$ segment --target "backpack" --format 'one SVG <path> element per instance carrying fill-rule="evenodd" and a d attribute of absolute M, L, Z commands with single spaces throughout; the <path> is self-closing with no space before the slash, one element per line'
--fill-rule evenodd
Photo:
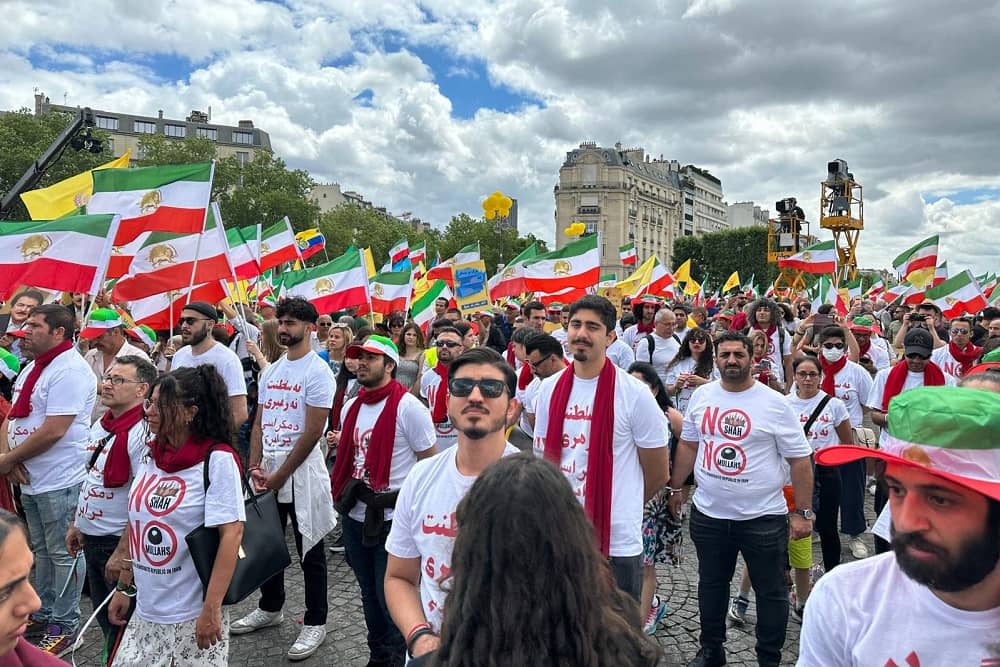
<path fill-rule="evenodd" d="M 647 343 L 650 363 L 652 363 L 653 356 L 655 349 L 655 342 L 652 337 L 652 334 L 646 334 L 645 339 Z M 670 336 L 677 342 L 680 347 L 681 341 L 675 333 Z"/>

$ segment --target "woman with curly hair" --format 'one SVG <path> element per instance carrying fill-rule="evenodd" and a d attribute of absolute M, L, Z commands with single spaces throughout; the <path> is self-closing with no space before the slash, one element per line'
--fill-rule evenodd
<path fill-rule="evenodd" d="M 212 365 L 182 368 L 156 379 L 144 407 L 148 428 L 156 436 L 150 445 L 149 459 L 136 470 L 129 498 L 128 538 L 132 569 L 122 569 L 109 609 L 109 618 L 115 625 L 123 625 L 133 597 L 137 606 L 112 663 L 113 667 L 224 666 L 228 664 L 229 641 L 229 612 L 220 607 L 235 569 L 245 518 L 241 473 L 235 451 L 230 446 L 235 433 L 226 385 Z M 219 547 L 207 587 L 202 585 L 184 537 L 202 525 L 219 528 Z"/>
<path fill-rule="evenodd" d="M 688 331 L 683 340 L 676 356 L 666 367 L 666 392 L 674 398 L 675 407 L 684 415 L 686 408 L 692 394 L 697 387 L 720 378 L 720 374 L 714 363 L 714 345 L 709 333 L 697 327 Z"/>
<path fill-rule="evenodd" d="M 563 474 L 550 463 L 527 452 L 503 458 L 480 475 L 456 510 L 457 534 L 453 550 L 450 590 L 446 599 L 440 649 L 412 661 L 410 665 L 444 667 L 521 667 L 527 664 L 573 667 L 654 667 L 661 658 L 661 648 L 640 631 L 640 620 L 635 600 L 617 587 L 609 565 L 597 547 L 593 528 Z"/>

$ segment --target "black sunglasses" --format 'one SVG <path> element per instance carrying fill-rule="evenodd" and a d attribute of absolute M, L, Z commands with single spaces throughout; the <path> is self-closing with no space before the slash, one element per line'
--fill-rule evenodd
<path fill-rule="evenodd" d="M 533 368 L 537 368 L 546 361 L 553 356 L 551 353 L 546 355 L 540 359 L 536 361 L 531 361 L 530 359 L 526 359 L 526 363 L 527 363 Z"/>
<path fill-rule="evenodd" d="M 841 343 L 824 343 L 823 346 L 824 349 L 844 349 L 845 344 Z"/>
<path fill-rule="evenodd" d="M 463 398 L 471 395 L 473 388 L 478 386 L 481 394 L 485 398 L 497 398 L 501 396 L 505 389 L 506 385 L 503 380 L 491 379 L 482 379 L 476 380 L 469 378 L 454 378 L 450 380 L 448 385 L 450 394 L 455 397 Z"/>
<path fill-rule="evenodd" d="M 461 343 L 453 341 L 447 340 L 439 340 L 435 342 L 435 346 L 440 348 L 441 347 L 453 348 L 461 346 Z"/>
<path fill-rule="evenodd" d="M 178 326 L 188 325 L 189 326 L 193 326 L 196 322 L 201 321 L 214 321 L 207 318 L 189 317 L 181 317 L 178 321 Z"/>

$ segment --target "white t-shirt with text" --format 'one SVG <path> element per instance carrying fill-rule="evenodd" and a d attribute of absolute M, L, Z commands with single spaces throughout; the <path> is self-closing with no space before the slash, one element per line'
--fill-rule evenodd
<path fill-rule="evenodd" d="M 850 415 L 844 402 L 838 398 L 831 397 L 810 428 L 807 438 L 814 451 L 839 444 L 851 444 L 849 443 L 840 443 L 839 438 L 836 432 L 836 427 L 846 421 L 850 424 Z M 819 403 L 827 394 L 821 391 L 809 399 L 801 399 L 793 393 L 785 397 L 787 401 L 797 416 L 800 427 L 804 427 L 809 420 Z"/>
<path fill-rule="evenodd" d="M 687 374 L 694 374 L 697 364 L 697 360 L 692 357 L 689 357 L 678 361 L 667 370 L 666 377 L 664 384 L 668 386 L 676 384 L 680 375 Z M 671 398 L 674 403 L 674 407 L 683 414 L 686 410 L 691 397 L 698 385 L 686 385 L 679 388 Z M 713 364 L 711 373 L 709 379 L 712 381 L 718 381 L 721 377 L 717 366 Z"/>
<path fill-rule="evenodd" d="M 768 339 L 768 347 L 764 358 L 770 359 L 772 372 L 779 382 L 785 382 L 783 358 L 791 354 L 791 343 L 792 337 L 780 327 L 775 327 L 775 329 Z"/>
<path fill-rule="evenodd" d="M 961 363 L 952 355 L 950 345 L 947 344 L 942 347 L 937 348 L 932 351 L 931 357 L 931 361 L 940 367 L 943 372 L 956 378 L 960 378 L 962 374 Z"/>
<path fill-rule="evenodd" d="M 152 437 L 144 421 L 140 420 L 128 432 L 128 452 L 131 474 L 129 481 L 120 488 L 105 488 L 104 483 L 104 469 L 115 438 L 102 428 L 99 421 L 91 426 L 90 441 L 86 448 L 84 465 L 88 464 L 102 441 L 107 440 L 97 457 L 94 465 L 86 469 L 77 505 L 75 524 L 84 535 L 104 536 L 109 535 L 120 535 L 128 523 L 128 496 L 132 480 L 148 454 L 148 441 Z"/>

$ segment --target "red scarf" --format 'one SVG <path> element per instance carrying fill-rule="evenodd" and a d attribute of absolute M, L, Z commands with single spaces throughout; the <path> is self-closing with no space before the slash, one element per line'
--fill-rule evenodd
<path fill-rule="evenodd" d="M 606 558 L 609 553 L 611 522 L 611 512 L 613 465 L 614 402 L 616 379 L 616 366 L 607 358 L 600 374 L 594 398 L 590 423 L 589 444 L 586 474 L 587 479 L 584 508 L 595 529 L 598 545 Z M 560 376 L 554 388 L 549 408 L 549 415 L 544 452 L 544 457 L 557 466 L 561 465 L 564 435 L 564 419 L 575 376 L 572 364 Z"/>
<path fill-rule="evenodd" d="M 355 437 L 356 424 L 361 405 L 373 405 L 385 400 L 385 404 L 375 422 L 368 444 L 364 467 L 368 471 L 370 488 L 377 492 L 388 488 L 391 462 L 393 453 L 399 402 L 407 392 L 406 388 L 394 379 L 382 387 L 374 390 L 362 388 L 345 415 L 339 449 L 331 476 L 331 486 L 334 500 L 339 498 L 354 468 L 358 443 Z"/>
<path fill-rule="evenodd" d="M 505 358 L 507 363 L 513 368 L 516 368 L 516 358 L 513 347 L 513 342 L 511 342 L 507 345 Z"/>
<path fill-rule="evenodd" d="M 964 376 L 973 366 L 982 352 L 982 348 L 974 345 L 970 342 L 967 345 L 964 351 L 959 349 L 954 341 L 949 341 L 949 350 L 952 357 L 961 364 L 961 374 Z"/>
<path fill-rule="evenodd" d="M 107 488 L 118 488 L 123 486 L 128 482 L 131 475 L 130 461 L 128 449 L 129 432 L 143 417 L 143 407 L 141 403 L 115 419 L 109 410 L 100 418 L 100 426 L 108 433 L 114 435 L 114 439 L 110 446 L 103 471 L 103 485 Z"/>
<path fill-rule="evenodd" d="M 44 353 L 35 357 L 32 369 L 21 388 L 16 401 L 8 413 L 8 418 L 13 419 L 26 417 L 30 414 L 31 408 L 30 400 L 38 379 L 47 366 L 60 354 L 72 350 L 73 346 L 72 341 L 66 340 Z"/>
<path fill-rule="evenodd" d="M 438 424 L 447 422 L 448 377 L 448 367 L 438 363 L 433 370 L 440 377 L 440 382 L 436 390 L 432 411 L 432 419 L 433 423 Z"/>
<path fill-rule="evenodd" d="M 636 323 L 637 329 L 638 334 L 645 334 L 653 332 L 655 327 L 655 322 L 651 321 L 647 324 L 646 324 L 640 320 Z"/>
<path fill-rule="evenodd" d="M 519 372 L 517 385 L 518 389 L 523 390 L 532 382 L 534 376 L 530 365 L 526 362 L 522 366 Z"/>
<path fill-rule="evenodd" d="M 765 332 L 768 340 L 770 346 L 772 336 L 776 330 L 776 326 L 772 324 L 767 330 L 763 329 L 759 324 L 754 324 L 751 328 L 751 330 L 759 330 Z"/>
<path fill-rule="evenodd" d="M 866 357 L 871 347 L 871 340 L 870 337 L 864 345 L 859 344 L 859 359 Z"/>
<path fill-rule="evenodd" d="M 902 391 L 908 372 L 905 359 L 892 368 L 887 376 L 881 410 L 887 413 L 890 400 Z M 923 374 L 923 386 L 940 386 L 945 384 L 945 379 L 942 370 L 935 363 L 928 361 Z"/>
<path fill-rule="evenodd" d="M 150 444 L 150 454 L 157 467 L 167 473 L 176 473 L 196 465 L 203 463 L 213 448 L 220 451 L 226 451 L 232 454 L 243 475 L 238 453 L 230 445 L 223 443 L 191 436 L 181 447 L 176 449 L 162 442 L 157 438 Z"/>
<path fill-rule="evenodd" d="M 835 375 L 846 366 L 848 359 L 846 353 L 841 359 L 834 363 L 828 362 L 821 354 L 819 360 L 823 373 L 823 379 L 821 385 L 821 390 L 831 396 L 836 396 L 835 391 Z"/>
<path fill-rule="evenodd" d="M 768 374 L 763 371 L 756 376 L 756 380 L 768 386 L 769 382 Z M 759 358 L 753 358 L 753 364 L 759 364 L 763 359 L 763 357 Z"/>

